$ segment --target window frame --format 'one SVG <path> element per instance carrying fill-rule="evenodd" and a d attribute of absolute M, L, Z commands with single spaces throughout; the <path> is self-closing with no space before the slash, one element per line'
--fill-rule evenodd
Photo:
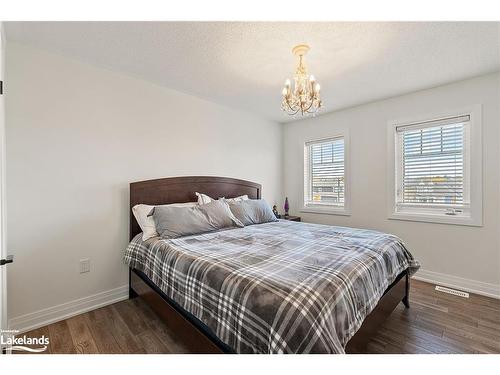
<path fill-rule="evenodd" d="M 387 156 L 387 206 L 389 219 L 472 226 L 482 226 L 482 132 L 481 105 L 475 105 L 466 108 L 451 110 L 409 118 L 388 121 L 387 142 L 388 149 Z M 399 137 L 397 131 L 397 127 L 408 126 L 418 123 L 437 120 L 465 115 L 470 115 L 469 125 L 464 130 L 464 195 L 469 195 L 470 205 L 467 211 L 462 214 L 450 215 L 445 214 L 445 207 L 436 208 L 428 207 L 397 207 L 397 192 L 402 166 L 400 162 L 402 155 L 398 146 Z"/>
<path fill-rule="evenodd" d="M 305 141 L 303 145 L 303 175 L 302 198 L 300 212 L 307 213 L 334 215 L 349 216 L 350 214 L 350 148 L 349 133 L 345 131 L 331 136 L 314 139 Z M 305 179 L 307 175 L 310 182 L 311 172 L 310 167 L 306 166 L 305 159 L 306 161 L 306 152 L 309 153 L 309 148 L 312 144 L 332 141 L 343 138 L 344 142 L 344 205 L 342 206 L 325 204 L 319 205 L 306 205 L 305 199 L 306 195 L 305 189 L 306 183 Z"/>

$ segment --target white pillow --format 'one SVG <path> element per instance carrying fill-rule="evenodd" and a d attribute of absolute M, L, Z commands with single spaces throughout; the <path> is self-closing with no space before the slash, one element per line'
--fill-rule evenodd
<path fill-rule="evenodd" d="M 153 237 L 158 236 L 155 223 L 152 215 L 148 216 L 152 210 L 155 206 L 143 204 L 137 204 L 131 209 L 142 231 L 142 240 L 145 241 Z M 166 205 L 161 206 L 180 207 L 191 207 L 199 205 L 197 202 L 189 202 L 187 203 L 178 203 Z"/>
<path fill-rule="evenodd" d="M 196 192 L 197 193 L 195 193 L 198 198 L 198 204 L 201 205 L 209 203 L 215 200 L 209 196 L 208 195 Z M 243 195 L 234 198 L 226 199 L 225 198 L 226 202 L 231 203 L 245 200 L 249 200 L 248 195 Z"/>
<path fill-rule="evenodd" d="M 234 198 L 226 199 L 225 198 L 226 202 L 231 203 L 242 201 L 249 200 L 249 199 L 248 195 L 243 195 Z"/>
<path fill-rule="evenodd" d="M 197 202 L 200 205 L 207 204 L 214 200 L 209 196 L 208 195 L 196 192 L 195 193 L 198 199 Z"/>

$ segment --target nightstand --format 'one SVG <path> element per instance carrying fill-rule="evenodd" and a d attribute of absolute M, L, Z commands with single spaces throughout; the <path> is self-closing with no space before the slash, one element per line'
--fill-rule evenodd
<path fill-rule="evenodd" d="M 286 219 L 284 215 L 280 215 L 280 218 L 284 220 L 294 221 L 297 222 L 301 222 L 301 218 L 302 217 L 298 216 L 289 215 Z"/>

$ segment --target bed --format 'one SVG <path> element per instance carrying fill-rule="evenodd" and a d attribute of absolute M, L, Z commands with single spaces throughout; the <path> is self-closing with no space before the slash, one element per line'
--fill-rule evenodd
<path fill-rule="evenodd" d="M 130 225 L 130 243 L 125 253 L 125 260 L 130 270 L 130 298 L 140 296 L 166 321 L 169 326 L 196 353 L 329 353 L 362 352 L 364 347 L 379 325 L 401 301 L 409 308 L 409 285 L 411 273 L 419 266 L 398 237 L 376 231 L 283 221 L 234 228 L 173 239 L 154 238 L 142 242 L 139 225 L 131 214 Z M 140 203 L 154 205 L 196 201 L 195 192 L 199 191 L 214 197 L 235 197 L 245 194 L 254 199 L 261 198 L 261 185 L 252 182 L 220 177 L 175 177 L 134 183 L 130 184 L 130 207 Z"/>

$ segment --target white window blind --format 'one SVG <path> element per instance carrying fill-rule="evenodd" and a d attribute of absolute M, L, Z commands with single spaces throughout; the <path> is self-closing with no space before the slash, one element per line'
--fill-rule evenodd
<path fill-rule="evenodd" d="M 344 207 L 345 201 L 345 180 L 344 137 L 337 138 L 328 139 L 317 141 L 307 142 L 305 146 L 304 159 L 305 166 L 304 187 L 304 206 L 331 206 Z"/>
<path fill-rule="evenodd" d="M 401 206 L 418 207 L 450 208 L 462 209 L 469 206 L 469 189 L 467 153 L 470 115 L 460 116 L 396 127 L 397 141 L 397 146 L 399 153 L 398 168 L 397 205 Z"/>

